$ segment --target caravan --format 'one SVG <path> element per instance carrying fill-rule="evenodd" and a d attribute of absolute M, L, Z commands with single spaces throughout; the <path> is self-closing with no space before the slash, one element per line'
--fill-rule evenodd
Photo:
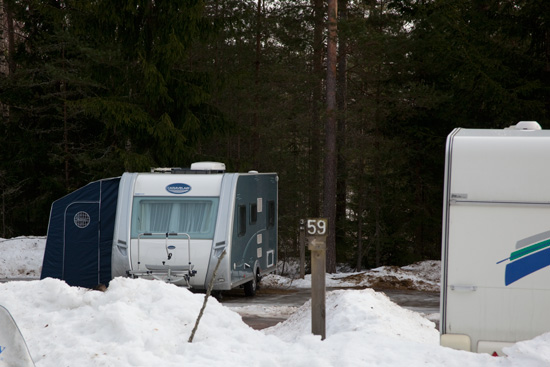
<path fill-rule="evenodd" d="M 550 131 L 541 130 L 537 122 L 525 121 L 504 130 L 456 129 L 447 138 L 442 240 L 441 317 L 441 345 L 474 352 L 486 352 L 492 355 L 502 355 L 502 348 L 522 340 L 530 339 L 550 330 L 548 307 L 550 303 L 550 202 Z"/>
<path fill-rule="evenodd" d="M 42 278 L 50 276 L 65 280 L 68 284 L 89 287 L 107 283 L 117 275 L 161 280 L 198 289 L 207 289 L 219 259 L 220 263 L 213 284 L 213 290 L 228 290 L 242 285 L 247 295 L 254 295 L 261 276 L 276 271 L 277 255 L 278 178 L 276 174 L 255 172 L 243 173 L 225 173 L 225 164 L 214 162 L 197 162 L 188 169 L 171 168 L 153 170 L 149 173 L 124 173 L 121 177 L 94 182 L 55 202 L 52 206 L 42 274 Z"/>

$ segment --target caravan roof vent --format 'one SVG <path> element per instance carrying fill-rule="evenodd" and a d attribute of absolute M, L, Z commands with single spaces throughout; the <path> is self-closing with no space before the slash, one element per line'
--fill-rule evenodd
<path fill-rule="evenodd" d="M 197 162 L 192 164 L 190 168 L 156 168 L 151 170 L 151 172 L 160 173 L 185 174 L 217 174 L 225 172 L 225 164 L 217 162 Z"/>
<path fill-rule="evenodd" d="M 521 121 L 517 123 L 513 128 L 517 130 L 530 130 L 528 131 L 537 130 L 541 130 L 541 128 L 540 124 L 536 121 Z"/>
<path fill-rule="evenodd" d="M 213 171 L 225 171 L 226 168 L 224 163 L 218 162 L 210 162 L 206 161 L 204 162 L 198 162 L 192 163 L 190 169 L 192 170 Z"/>
<path fill-rule="evenodd" d="M 152 167 L 151 169 L 151 173 L 171 173 L 175 170 L 181 170 L 181 168 L 165 167 Z"/>

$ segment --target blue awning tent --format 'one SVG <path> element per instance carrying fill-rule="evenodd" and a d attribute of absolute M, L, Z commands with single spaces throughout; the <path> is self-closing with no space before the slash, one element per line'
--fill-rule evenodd
<path fill-rule="evenodd" d="M 92 182 L 56 201 L 52 204 L 42 270 L 41 279 L 48 277 L 64 280 L 68 285 L 92 288 L 100 284 L 108 285 L 111 278 L 111 253 L 120 178 L 111 178 Z"/>

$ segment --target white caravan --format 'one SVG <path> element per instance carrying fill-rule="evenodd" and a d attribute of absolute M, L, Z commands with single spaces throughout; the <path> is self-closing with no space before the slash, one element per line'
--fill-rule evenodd
<path fill-rule="evenodd" d="M 213 290 L 228 290 L 243 285 L 246 294 L 253 295 L 262 275 L 275 271 L 278 257 L 277 246 L 278 176 L 273 173 L 225 173 L 225 164 L 216 162 L 199 162 L 191 165 L 190 169 L 171 168 L 154 170 L 149 173 L 125 173 L 120 177 L 105 179 L 93 182 L 55 201 L 52 205 L 41 276 L 62 279 L 69 285 L 92 288 L 107 284 L 116 276 L 127 276 L 157 279 L 199 289 L 208 289 L 219 259 L 221 259 L 213 284 Z"/>
<path fill-rule="evenodd" d="M 441 314 L 441 345 L 468 351 L 502 355 L 502 348 L 522 340 L 527 340 L 550 330 L 550 318 L 548 312 L 550 298 L 550 131 L 540 129 L 540 125 L 533 121 L 523 121 L 504 130 L 469 129 L 457 128 L 448 136 L 446 150 L 442 243 Z"/>
<path fill-rule="evenodd" d="M 199 289 L 207 289 L 222 252 L 226 250 L 213 283 L 213 290 L 227 290 L 243 285 L 246 295 L 253 295 L 261 275 L 276 271 L 277 257 L 277 192 L 278 178 L 276 174 L 263 174 L 253 171 L 246 173 L 224 173 L 225 165 L 214 162 L 200 162 L 192 165 L 190 170 L 173 169 L 157 170 L 151 173 L 125 173 L 121 176 L 113 240 L 112 261 L 112 277 L 129 275 L 133 277 L 154 278 Z"/>

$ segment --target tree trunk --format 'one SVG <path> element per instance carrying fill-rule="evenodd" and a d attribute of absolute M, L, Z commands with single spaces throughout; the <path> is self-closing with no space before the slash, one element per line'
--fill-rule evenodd
<path fill-rule="evenodd" d="M 262 0 L 258 0 L 257 3 L 256 26 L 256 51 L 254 83 L 255 83 L 254 107 L 253 118 L 252 149 L 252 153 L 254 168 L 261 171 L 260 162 L 261 164 L 261 158 L 259 153 L 260 149 L 260 142 L 259 123 L 258 110 L 260 109 L 259 102 L 260 69 L 261 57 L 261 37 L 262 15 Z"/>
<path fill-rule="evenodd" d="M 13 75 L 16 70 L 16 65 L 14 57 L 15 53 L 15 45 L 14 24 L 12 11 L 8 1 L 3 0 L 3 8 L 5 15 L 7 30 L 7 46 L 8 52 L 7 54 L 8 72 L 9 75 Z"/>
<path fill-rule="evenodd" d="M 379 78 L 376 83 L 375 109 L 374 118 L 374 151 L 375 157 L 373 165 L 374 165 L 374 178 L 375 196 L 374 200 L 375 204 L 375 232 L 374 236 L 375 240 L 375 263 L 376 267 L 381 266 L 381 259 L 382 251 L 381 247 L 382 225 L 382 221 L 381 217 L 383 201 L 382 198 L 382 175 L 383 173 L 381 161 L 381 131 L 379 130 L 380 116 L 380 112 L 381 84 L 380 79 L 381 69 L 381 65 L 378 65 L 377 74 Z"/>
<path fill-rule="evenodd" d="M 2 4 L 2 8 L 4 15 L 0 21 L 4 22 L 5 19 L 6 27 L 6 40 L 1 41 L 7 43 L 7 53 L 6 57 L 7 67 L 7 75 L 9 76 L 14 74 L 16 70 L 16 63 L 14 58 L 15 52 L 15 45 L 14 24 L 12 11 L 7 1 L 4 0 Z M 4 123 L 8 123 L 10 119 L 10 107 L 0 102 L 0 112 L 3 117 Z M 5 65 L 0 65 L 1 69 Z"/>
<path fill-rule="evenodd" d="M 357 246 L 357 254 L 356 271 L 361 271 L 362 267 L 363 251 L 363 233 L 362 229 L 363 225 L 363 216 L 364 196 L 362 188 L 363 185 L 360 182 L 358 186 L 359 189 L 357 193 L 358 197 L 357 212 L 357 235 L 358 239 Z M 362 170 L 362 165 L 360 165 L 359 169 Z M 359 177 L 363 176 L 361 173 Z"/>
<path fill-rule="evenodd" d="M 323 57 L 324 53 L 323 40 L 324 21 L 323 6 L 323 0 L 312 0 L 314 11 L 313 60 L 313 83 L 311 107 L 311 118 L 310 136 L 309 163 L 310 169 L 308 194 L 309 214 L 314 217 L 320 215 L 320 202 L 319 198 L 320 192 L 320 177 L 321 155 L 321 127 L 320 106 L 322 105 Z"/>
<path fill-rule="evenodd" d="M 3 188 L 2 193 L 2 212 L 1 210 L 2 218 L 2 237 L 4 238 L 8 237 L 6 235 L 6 223 L 5 219 L 6 215 L 5 216 L 6 210 L 5 192 L 5 188 Z"/>
<path fill-rule="evenodd" d="M 69 159 L 69 149 L 68 126 L 67 103 L 67 88 L 66 81 L 60 81 L 60 90 L 63 100 L 63 127 L 64 135 L 63 133 L 64 155 L 65 186 L 67 193 L 69 190 L 69 172 L 70 168 Z M 65 46 L 62 46 L 62 54 L 63 70 L 63 74 L 66 75 L 66 67 L 65 50 Z"/>
<path fill-rule="evenodd" d="M 337 83 L 338 130 L 337 151 L 338 151 L 337 166 L 338 173 L 337 180 L 336 219 L 336 243 L 343 244 L 346 236 L 346 229 L 347 187 L 347 164 L 344 152 L 346 146 L 346 107 L 347 85 L 347 41 L 340 32 L 338 39 L 338 60 Z M 340 20 L 345 20 L 347 17 L 347 4 L 348 0 L 338 0 L 338 8 Z"/>
<path fill-rule="evenodd" d="M 327 238 L 327 273 L 334 273 L 336 270 L 336 245 L 335 241 L 336 199 L 337 157 L 336 141 L 337 137 L 336 94 L 336 71 L 337 53 L 336 49 L 337 43 L 337 0 L 329 0 L 328 5 L 328 29 L 327 52 L 327 78 L 326 82 L 327 106 L 327 113 L 325 127 L 325 141 L 324 184 L 323 209 L 324 216 L 329 220 L 329 232 Z"/>

